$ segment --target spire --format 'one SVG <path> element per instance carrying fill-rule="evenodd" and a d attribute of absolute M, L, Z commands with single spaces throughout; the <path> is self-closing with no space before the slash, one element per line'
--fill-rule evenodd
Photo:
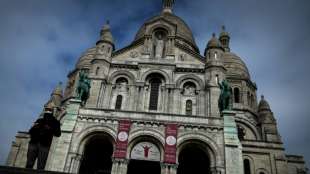
<path fill-rule="evenodd" d="M 230 40 L 230 36 L 228 32 L 227 33 L 226 28 L 223 24 L 222 29 L 222 30 L 220 34 L 219 39 L 222 45 L 225 50 L 225 51 L 229 52 L 230 50 L 229 44 Z"/>
<path fill-rule="evenodd" d="M 106 23 L 101 30 L 100 37 L 100 41 L 108 42 L 113 45 L 114 45 L 114 40 L 112 34 L 110 30 L 110 22 L 108 19 Z"/>
<path fill-rule="evenodd" d="M 161 12 L 166 13 L 172 13 L 173 7 L 175 0 L 163 0 L 163 11 Z"/>

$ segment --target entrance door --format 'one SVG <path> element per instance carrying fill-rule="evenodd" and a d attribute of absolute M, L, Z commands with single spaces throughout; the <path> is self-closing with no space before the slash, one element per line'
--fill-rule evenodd
<path fill-rule="evenodd" d="M 79 174 L 111 174 L 113 146 L 111 142 L 106 136 L 102 135 L 91 138 L 86 145 L 82 161 L 80 167 Z"/>
<path fill-rule="evenodd" d="M 198 145 L 194 144 L 192 145 L 188 145 L 180 152 L 178 160 L 179 160 L 179 165 L 177 170 L 177 174 L 210 174 L 210 162 L 208 156 L 205 151 L 202 150 Z"/>
<path fill-rule="evenodd" d="M 130 160 L 128 167 L 128 169 L 127 174 L 159 174 L 161 173 L 161 169 L 160 164 L 159 162 L 148 161 L 136 160 Z"/>

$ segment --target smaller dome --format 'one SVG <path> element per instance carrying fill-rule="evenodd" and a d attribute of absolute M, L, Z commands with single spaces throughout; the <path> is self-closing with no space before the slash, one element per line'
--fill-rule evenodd
<path fill-rule="evenodd" d="M 223 62 L 224 66 L 227 70 L 227 76 L 236 76 L 240 78 L 246 79 L 250 79 L 250 75 L 248 69 L 246 65 L 242 60 L 240 57 L 235 54 L 231 52 L 224 52 L 223 55 Z"/>
<path fill-rule="evenodd" d="M 92 59 L 93 60 L 96 53 L 96 48 L 94 47 L 95 48 L 91 48 L 86 51 L 80 58 L 77 63 L 76 66 L 77 69 L 90 68 L 91 64 Z"/>
<path fill-rule="evenodd" d="M 220 42 L 216 36 L 217 35 L 213 34 L 212 37 L 207 44 L 207 47 L 208 49 L 213 48 L 222 48 L 222 46 Z"/>
<path fill-rule="evenodd" d="M 271 111 L 269 103 L 265 100 L 264 96 L 262 94 L 261 98 L 261 102 L 260 100 L 258 107 L 258 111 Z"/>

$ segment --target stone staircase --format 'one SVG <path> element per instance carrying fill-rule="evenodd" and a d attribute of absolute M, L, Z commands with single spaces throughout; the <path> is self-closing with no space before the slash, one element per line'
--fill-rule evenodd
<path fill-rule="evenodd" d="M 48 171 L 37 170 L 22 168 L 11 167 L 5 166 L 0 166 L 0 174 L 66 174 L 64 173 Z"/>

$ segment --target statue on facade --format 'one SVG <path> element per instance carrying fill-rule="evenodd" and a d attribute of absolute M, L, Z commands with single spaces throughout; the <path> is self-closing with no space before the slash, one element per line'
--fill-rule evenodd
<path fill-rule="evenodd" d="M 230 106 L 230 100 L 232 96 L 232 91 L 230 86 L 226 79 L 225 79 L 220 83 L 218 83 L 219 86 L 221 90 L 220 96 L 218 102 L 220 112 L 223 113 L 221 112 L 225 110 L 229 110 L 231 109 Z"/>
<path fill-rule="evenodd" d="M 79 80 L 78 85 L 76 90 L 77 94 L 77 97 L 76 98 L 82 101 L 83 106 L 84 105 L 89 97 L 90 89 L 91 88 L 90 79 L 89 79 L 87 74 L 83 71 L 82 70 L 79 74 Z"/>
<path fill-rule="evenodd" d="M 155 53 L 155 58 L 163 58 L 165 45 L 164 37 L 162 33 L 159 33 L 156 37 L 154 48 L 156 49 L 154 49 Z"/>

